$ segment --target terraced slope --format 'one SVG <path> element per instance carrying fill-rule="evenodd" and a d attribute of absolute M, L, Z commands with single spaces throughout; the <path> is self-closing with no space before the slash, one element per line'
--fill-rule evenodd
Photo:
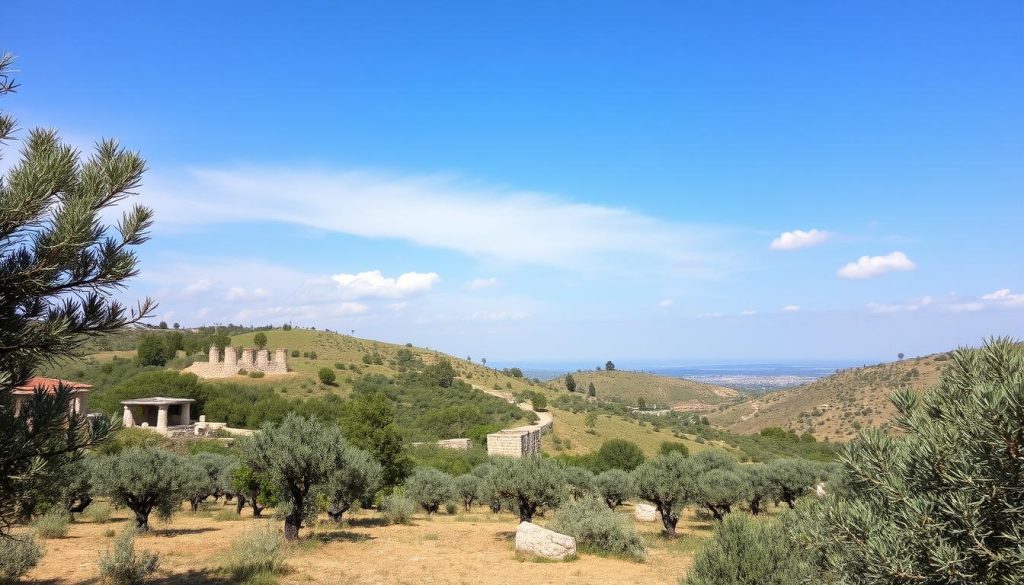
<path fill-rule="evenodd" d="M 917 358 L 843 370 L 812 383 L 752 398 L 707 415 L 712 423 L 740 433 L 755 433 L 766 427 L 776 426 L 800 432 L 811 431 L 818 439 L 850 440 L 861 427 L 888 428 L 895 410 L 889 399 L 893 391 L 904 385 L 916 391 L 924 391 L 936 383 L 949 354 L 936 354 Z"/>

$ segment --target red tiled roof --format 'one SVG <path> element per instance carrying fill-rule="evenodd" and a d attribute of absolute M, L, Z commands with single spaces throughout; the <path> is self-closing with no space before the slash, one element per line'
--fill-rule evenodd
<path fill-rule="evenodd" d="M 37 388 L 41 388 L 47 393 L 51 394 L 55 392 L 59 383 L 76 391 L 87 391 L 93 387 L 88 384 L 38 376 L 31 378 L 23 385 L 14 388 L 14 394 L 29 394 L 34 392 Z"/>

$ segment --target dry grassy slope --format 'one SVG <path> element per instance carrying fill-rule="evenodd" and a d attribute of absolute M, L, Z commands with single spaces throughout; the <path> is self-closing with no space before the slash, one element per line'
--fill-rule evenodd
<path fill-rule="evenodd" d="M 386 343 L 328 332 L 303 329 L 265 331 L 269 348 L 283 347 L 289 350 L 289 368 L 293 371 L 286 376 L 273 376 L 257 379 L 239 376 L 221 380 L 273 387 L 285 396 L 300 397 L 333 392 L 345 396 L 351 391 L 352 383 L 362 375 L 376 373 L 392 376 L 400 372 L 393 363 L 397 351 L 407 346 Z M 651 428 L 619 417 L 601 417 L 597 426 L 597 435 L 586 432 L 585 417 L 552 407 L 555 435 L 569 440 L 570 448 L 556 449 L 552 441 L 553 435 L 546 435 L 542 445 L 544 451 L 553 455 L 560 453 L 585 453 L 598 448 L 603 441 L 612 438 L 622 438 L 636 442 L 649 456 L 655 454 L 663 441 L 679 441 L 668 432 L 652 432 Z M 544 392 L 550 403 L 561 391 L 523 379 L 511 377 L 477 363 L 423 348 L 407 347 L 425 363 L 433 363 L 441 357 L 447 357 L 464 380 L 472 384 L 497 391 L 508 396 L 530 390 Z M 337 387 L 327 387 L 317 381 L 317 371 L 323 367 L 334 368 L 336 363 L 343 364 L 346 369 L 337 371 Z M 237 347 L 252 347 L 252 333 L 232 337 L 232 344 Z M 383 359 L 384 365 L 366 365 L 361 361 L 365 353 L 379 353 Z M 292 350 L 317 352 L 317 360 L 290 357 Z M 689 439 L 683 439 L 693 453 L 707 447 Z M 356 372 L 347 368 L 352 364 L 356 366 Z"/>
<path fill-rule="evenodd" d="M 712 423 L 740 433 L 753 433 L 770 426 L 777 426 L 801 432 L 810 431 L 820 439 L 849 440 L 856 434 L 858 427 L 874 427 L 887 428 L 895 410 L 889 399 L 892 392 L 903 385 L 918 391 L 926 390 L 937 382 L 946 358 L 946 353 L 928 356 L 900 361 L 844 370 L 806 385 L 763 395 L 708 415 Z"/>
<path fill-rule="evenodd" d="M 599 399 L 614 400 L 636 405 L 638 398 L 643 398 L 649 406 L 670 406 L 680 403 L 695 401 L 707 404 L 718 404 L 737 398 L 740 393 L 730 388 L 683 379 L 640 372 L 618 371 L 594 371 L 577 372 L 572 374 L 579 388 L 585 391 L 590 383 L 594 383 Z M 549 385 L 559 389 L 565 389 L 565 376 L 550 381 Z"/>

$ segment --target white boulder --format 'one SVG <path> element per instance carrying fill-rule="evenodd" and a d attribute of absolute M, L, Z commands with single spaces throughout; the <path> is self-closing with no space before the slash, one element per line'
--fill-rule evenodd
<path fill-rule="evenodd" d="M 561 560 L 576 554 L 576 542 L 573 537 L 552 531 L 529 522 L 521 522 L 517 528 L 515 540 L 517 553 L 528 554 L 550 559 Z"/>
<path fill-rule="evenodd" d="M 654 522 L 658 521 L 658 512 L 655 506 L 648 504 L 641 503 L 636 505 L 634 513 L 636 520 L 643 522 Z"/>

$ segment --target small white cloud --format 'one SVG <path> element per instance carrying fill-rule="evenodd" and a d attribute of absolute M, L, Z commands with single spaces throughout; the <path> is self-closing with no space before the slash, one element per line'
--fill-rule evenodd
<path fill-rule="evenodd" d="M 989 301 L 1008 306 L 1013 306 L 1024 305 L 1024 293 L 1012 293 L 1010 289 L 1002 289 L 986 294 L 982 296 L 982 300 Z"/>
<path fill-rule="evenodd" d="M 753 310 L 744 310 L 739 313 L 740 316 L 752 316 L 757 314 L 757 311 Z"/>
<path fill-rule="evenodd" d="M 798 305 L 792 304 L 784 307 L 783 307 L 782 311 L 785 312 L 799 312 L 802 308 Z"/>
<path fill-rule="evenodd" d="M 489 278 L 477 278 L 473 279 L 466 284 L 466 288 L 470 290 L 479 290 L 496 286 L 499 284 L 499 280 L 495 277 L 491 277 Z"/>
<path fill-rule="evenodd" d="M 883 304 L 875 302 L 868 303 L 867 308 L 869 312 L 877 314 L 887 314 L 903 312 L 915 312 L 934 303 L 934 299 L 930 296 L 926 296 L 906 303 L 901 303 Z"/>
<path fill-rule="evenodd" d="M 183 294 L 187 296 L 191 296 L 209 291 L 213 285 L 212 281 L 208 279 L 201 279 L 190 284 L 183 289 Z"/>
<path fill-rule="evenodd" d="M 949 303 L 941 305 L 938 307 L 941 311 L 953 313 L 976 312 L 986 309 L 984 303 L 978 302 L 960 302 L 958 303 Z"/>
<path fill-rule="evenodd" d="M 881 256 L 862 256 L 855 262 L 851 262 L 839 269 L 838 276 L 842 278 L 855 279 L 862 279 L 869 278 L 895 271 L 913 271 L 917 266 L 902 252 L 896 251 L 887 255 Z"/>
<path fill-rule="evenodd" d="M 819 245 L 825 243 L 831 235 L 828 231 L 812 229 L 808 231 L 796 230 L 783 233 L 771 242 L 770 249 L 779 250 L 790 250 Z"/>
<path fill-rule="evenodd" d="M 410 272 L 402 274 L 396 278 L 384 277 L 379 269 L 355 274 L 336 274 L 331 277 L 337 284 L 339 289 L 348 299 L 373 298 L 400 298 L 429 291 L 440 279 L 439 275 L 433 272 L 427 273 Z"/>
<path fill-rule="evenodd" d="M 672 299 L 664 299 L 657 303 L 658 308 L 668 308 L 672 306 L 674 302 Z"/>

